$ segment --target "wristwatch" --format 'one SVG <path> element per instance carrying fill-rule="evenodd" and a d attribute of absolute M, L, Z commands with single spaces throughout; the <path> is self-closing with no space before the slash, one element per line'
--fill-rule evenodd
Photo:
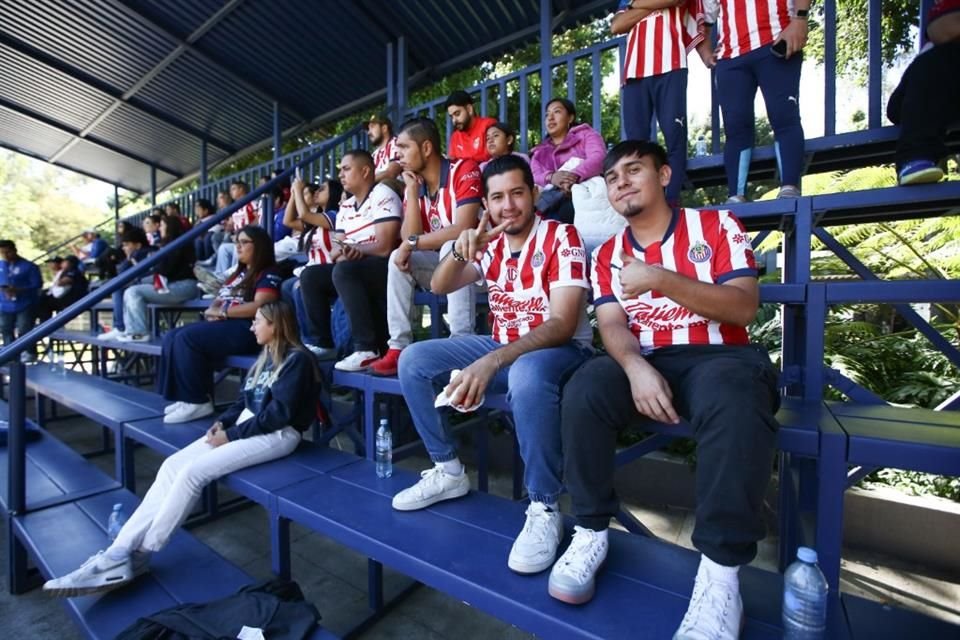
<path fill-rule="evenodd" d="M 795 17 L 797 18 L 806 19 L 808 18 L 809 10 L 807 9 L 797 9 L 795 12 Z"/>
<path fill-rule="evenodd" d="M 416 250 L 418 245 L 419 237 L 416 233 L 408 237 L 407 242 L 410 249 Z"/>

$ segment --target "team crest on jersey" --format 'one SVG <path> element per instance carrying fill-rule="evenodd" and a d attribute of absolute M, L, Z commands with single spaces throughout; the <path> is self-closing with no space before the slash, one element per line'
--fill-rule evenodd
<path fill-rule="evenodd" d="M 531 263 L 534 268 L 540 268 L 544 263 L 545 257 L 542 251 L 538 250 L 532 257 Z"/>
<path fill-rule="evenodd" d="M 709 261 L 712 256 L 712 251 L 709 245 L 701 241 L 696 241 L 690 248 L 688 252 L 688 257 L 691 262 L 698 263 L 703 263 Z"/>
<path fill-rule="evenodd" d="M 433 214 L 429 218 L 430 227 L 432 231 L 438 231 L 441 227 L 441 221 L 439 215 Z"/>

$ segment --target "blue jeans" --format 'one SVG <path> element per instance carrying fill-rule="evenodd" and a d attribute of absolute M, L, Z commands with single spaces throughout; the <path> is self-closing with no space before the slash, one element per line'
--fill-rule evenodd
<path fill-rule="evenodd" d="M 299 282 L 299 278 L 294 277 L 283 281 L 281 289 L 282 299 L 290 305 L 295 311 L 298 325 L 300 329 L 301 340 L 305 344 L 316 345 L 315 333 L 311 325 L 303 302 L 303 298 Z"/>
<path fill-rule="evenodd" d="M 528 352 L 497 373 L 488 386 L 486 393 L 501 393 L 505 391 L 512 411 L 521 453 L 525 466 L 524 481 L 531 501 L 555 505 L 562 489 L 562 452 L 560 426 L 560 398 L 563 385 L 591 352 L 590 348 L 570 342 L 565 345 Z M 399 362 L 399 377 L 401 388 L 416 427 L 432 460 L 437 463 L 454 459 L 457 453 L 434 405 L 436 395 L 449 381 L 450 370 L 465 368 L 483 356 L 502 346 L 489 336 L 462 336 L 413 343 L 402 351 Z"/>
<path fill-rule="evenodd" d="M 10 345 L 15 339 L 14 328 L 16 328 L 16 337 L 23 336 L 33 328 L 36 316 L 36 305 L 34 304 L 18 312 L 0 312 L 0 335 L 5 346 Z M 27 350 L 31 353 L 36 353 L 36 346 L 34 345 Z"/>
<path fill-rule="evenodd" d="M 158 367 L 157 381 L 158 391 L 166 400 L 187 402 L 196 404 L 209 401 L 213 390 L 213 377 L 215 369 L 223 358 L 233 355 L 257 355 L 259 347 L 251 330 L 251 319 L 228 319 L 228 320 L 195 322 L 166 332 L 163 336 L 162 352 Z"/>
<path fill-rule="evenodd" d="M 177 304 L 197 297 L 198 292 L 196 279 L 172 281 L 167 284 L 168 293 L 159 293 L 152 284 L 139 284 L 128 287 L 123 293 L 123 321 L 125 322 L 126 332 L 130 334 L 148 334 L 147 304 Z"/>
<path fill-rule="evenodd" d="M 121 289 L 112 293 L 113 313 L 113 328 L 119 331 L 125 331 L 125 325 L 123 309 L 123 302 L 125 289 Z M 127 288 L 140 284 L 152 284 L 153 280 L 152 276 L 145 276 L 135 281 Z"/>

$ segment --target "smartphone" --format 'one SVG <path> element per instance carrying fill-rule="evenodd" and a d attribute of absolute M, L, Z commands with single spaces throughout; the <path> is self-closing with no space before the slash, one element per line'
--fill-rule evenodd
<path fill-rule="evenodd" d="M 294 175 L 295 179 L 299 179 L 302 180 L 302 168 L 298 166 L 295 170 Z"/>
<path fill-rule="evenodd" d="M 774 56 L 781 58 L 785 58 L 787 54 L 787 44 L 785 40 L 781 39 L 774 43 L 771 47 L 771 51 Z"/>

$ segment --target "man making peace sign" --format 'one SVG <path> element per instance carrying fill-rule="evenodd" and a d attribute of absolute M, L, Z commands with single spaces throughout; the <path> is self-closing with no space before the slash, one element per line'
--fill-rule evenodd
<path fill-rule="evenodd" d="M 556 504 L 561 488 L 560 394 L 564 382 L 591 352 L 591 331 L 584 308 L 589 285 L 583 240 L 573 226 L 543 219 L 533 210 L 537 195 L 529 165 L 521 157 L 504 156 L 491 161 L 483 172 L 485 214 L 477 228 L 462 231 L 452 252 L 440 264 L 432 276 L 431 289 L 442 294 L 485 280 L 489 290 L 489 306 L 494 317 L 492 336 L 464 336 L 415 343 L 402 351 L 398 365 L 401 387 L 415 425 L 435 466 L 423 472 L 421 481 L 393 497 L 393 508 L 404 511 L 425 508 L 439 501 L 460 497 L 469 492 L 469 480 L 435 408 L 436 391 L 443 388 L 440 401 L 460 410 L 471 410 L 483 403 L 485 391 L 508 393 L 525 470 L 524 480 L 531 503 L 526 512 L 526 522 L 509 555 L 508 566 L 517 573 L 536 573 L 552 566 L 562 531 L 562 520 Z M 461 370 L 451 381 L 452 370 Z"/>

